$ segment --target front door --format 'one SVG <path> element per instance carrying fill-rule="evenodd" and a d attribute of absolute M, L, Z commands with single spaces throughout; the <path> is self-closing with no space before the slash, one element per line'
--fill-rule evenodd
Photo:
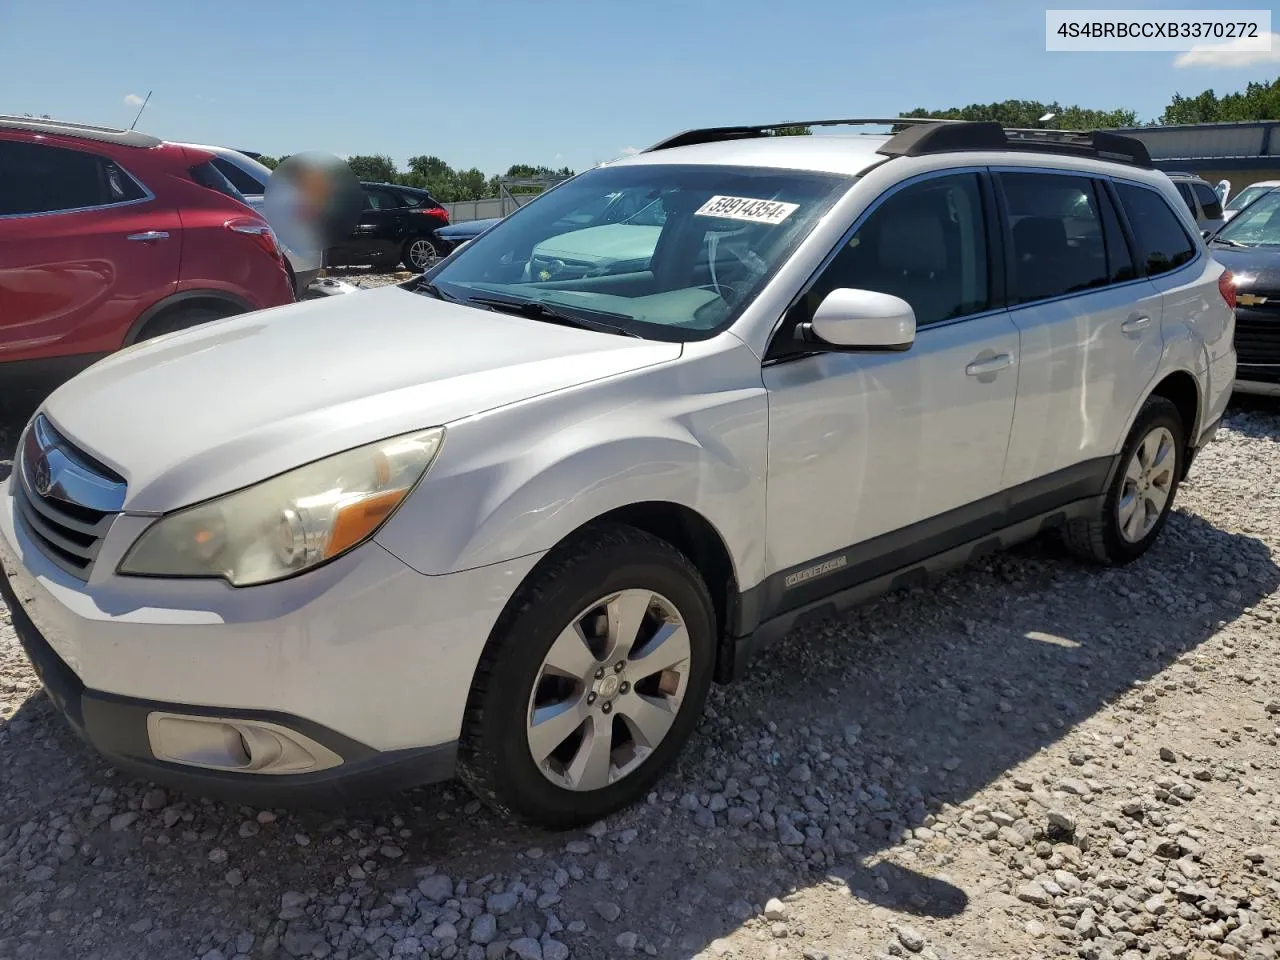
<path fill-rule="evenodd" d="M 841 588 L 888 573 L 979 535 L 999 491 L 1014 411 L 1019 359 L 1018 332 L 993 291 L 988 224 L 994 213 L 979 172 L 924 177 L 890 193 L 862 221 L 787 316 L 768 353 L 763 372 L 770 408 L 767 508 L 769 588 L 764 616 L 798 606 Z M 915 310 L 918 334 L 911 349 L 898 353 L 808 353 L 791 335 L 796 324 L 806 321 L 826 294 L 836 288 L 870 289 L 903 297 Z"/>

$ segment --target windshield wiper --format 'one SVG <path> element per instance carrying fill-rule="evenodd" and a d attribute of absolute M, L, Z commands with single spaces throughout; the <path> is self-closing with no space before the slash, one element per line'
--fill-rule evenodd
<path fill-rule="evenodd" d="M 1236 248 L 1242 248 L 1246 249 L 1250 246 L 1232 239 L 1220 237 L 1213 237 L 1210 243 L 1219 243 Z"/>
<path fill-rule="evenodd" d="M 422 279 L 414 288 L 415 292 L 425 293 L 437 299 L 449 302 L 458 302 L 458 298 L 443 292 L 435 283 Z"/>
<path fill-rule="evenodd" d="M 578 314 L 575 308 L 573 312 L 535 300 L 523 300 L 472 296 L 465 300 L 465 304 L 475 304 L 492 310 L 524 316 L 534 319 L 572 327 L 638 338 L 639 334 L 618 325 L 587 318 Z M 626 320 L 632 319 L 628 315 L 582 307 L 582 312 L 594 317 L 604 317 Z"/>

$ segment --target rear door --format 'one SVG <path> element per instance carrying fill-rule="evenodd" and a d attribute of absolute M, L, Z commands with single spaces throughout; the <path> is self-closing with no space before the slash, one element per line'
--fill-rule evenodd
<path fill-rule="evenodd" d="M 1128 426 L 1129 419 L 1156 372 L 1162 352 L 1160 291 L 1136 269 L 1131 245 L 1105 182 L 1085 175 L 1008 169 L 994 172 L 1002 202 L 1008 264 L 1010 314 L 1020 333 L 1022 363 L 1004 483 L 1008 487 L 1052 476 L 1054 486 L 1092 495 L 1105 482 L 1109 461 Z"/>
<path fill-rule="evenodd" d="M 144 309 L 177 288 L 182 235 L 176 210 L 162 203 L 120 163 L 93 150 L 0 137 L 0 304 L 0 362 L 102 353 L 119 348 L 131 324 Z"/>

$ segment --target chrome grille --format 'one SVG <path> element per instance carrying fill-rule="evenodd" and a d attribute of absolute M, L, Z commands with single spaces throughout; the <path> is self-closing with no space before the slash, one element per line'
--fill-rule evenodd
<path fill-rule="evenodd" d="M 12 488 L 18 515 L 25 530 L 48 558 L 63 570 L 81 579 L 87 579 L 107 530 L 123 505 L 127 483 L 122 478 L 80 450 L 57 432 L 43 415 L 38 415 L 27 430 L 19 447 Z"/>

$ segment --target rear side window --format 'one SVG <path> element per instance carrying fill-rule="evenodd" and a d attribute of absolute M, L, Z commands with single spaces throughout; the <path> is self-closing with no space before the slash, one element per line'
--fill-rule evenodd
<path fill-rule="evenodd" d="M 1087 177 L 1034 173 L 1000 173 L 999 179 L 1005 197 L 1008 234 L 1011 241 L 1010 270 L 1010 298 L 1012 304 L 1026 303 L 1075 293 L 1106 285 L 1110 280 L 1104 229 L 1094 182 Z"/>
<path fill-rule="evenodd" d="M 389 190 L 373 188 L 365 188 L 365 209 L 382 210 L 401 208 L 403 204 L 398 195 Z"/>
<path fill-rule="evenodd" d="M 1211 187 L 1207 184 L 1202 182 L 1192 182 L 1191 187 L 1203 210 L 1203 214 L 1206 219 L 1220 219 L 1223 215 L 1221 200 Z"/>
<path fill-rule="evenodd" d="M 1186 181 L 1175 181 L 1175 186 L 1183 200 L 1193 217 L 1198 217 L 1198 213 L 1195 201 L 1189 185 Z"/>
<path fill-rule="evenodd" d="M 211 161 L 218 171 L 243 195 L 260 195 L 265 193 L 265 183 L 259 181 L 238 167 L 233 163 L 221 157 L 214 157 Z"/>
<path fill-rule="evenodd" d="M 147 194 L 127 172 L 112 160 L 90 152 L 14 141 L 0 141 L 0 216 L 64 212 L 99 207 L 145 199 Z"/>
<path fill-rule="evenodd" d="M 1184 229 L 1180 220 L 1161 194 L 1154 190 L 1129 184 L 1117 183 L 1116 189 L 1135 235 L 1140 261 L 1144 263 L 1148 275 L 1158 275 L 1177 268 L 1196 257 L 1196 246 Z"/>
<path fill-rule="evenodd" d="M 192 178 L 196 183 L 208 189 L 214 190 L 247 205 L 247 201 L 244 196 L 221 172 L 212 161 L 205 161 L 192 166 L 189 171 Z"/>

